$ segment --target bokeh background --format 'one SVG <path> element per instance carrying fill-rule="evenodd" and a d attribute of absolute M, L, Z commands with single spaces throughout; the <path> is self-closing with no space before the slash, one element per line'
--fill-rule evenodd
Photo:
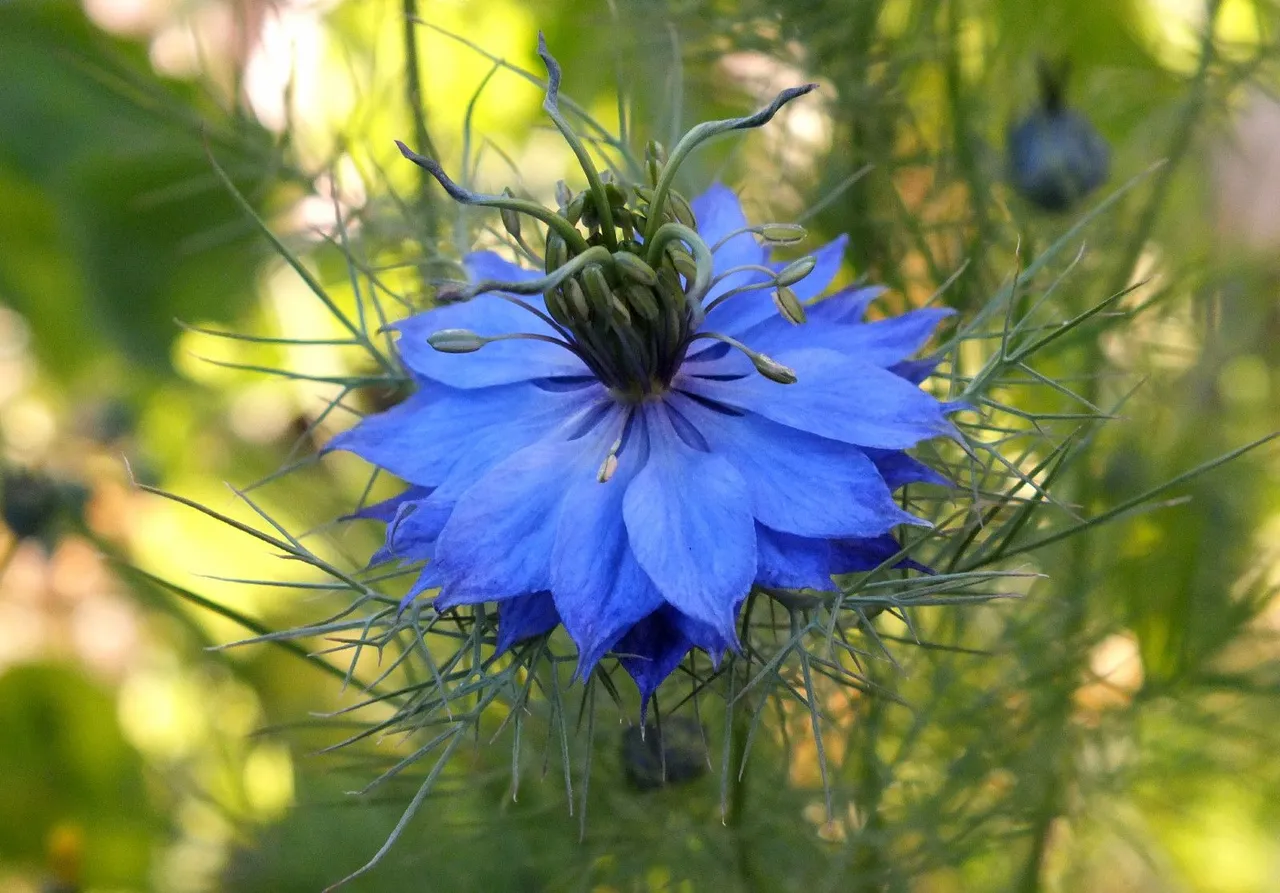
<path fill-rule="evenodd" d="M 342 728 L 316 716 L 353 702 L 338 680 L 286 649 L 210 647 L 323 614 L 310 590 L 230 581 L 311 579 L 235 529 L 134 487 L 150 483 L 236 517 L 251 516 L 232 491 L 303 459 L 350 419 L 328 410 L 335 386 L 313 377 L 360 374 L 359 360 L 333 344 L 336 326 L 214 172 L 212 156 L 248 202 L 336 294 L 349 289 L 342 239 L 400 256 L 444 204 L 394 152 L 393 137 L 415 142 L 414 89 L 432 140 L 454 170 L 480 146 L 479 182 L 547 195 L 573 162 L 541 117 L 537 87 L 502 69 L 473 105 L 492 59 L 439 29 L 534 73 L 539 28 L 567 69 L 566 90 L 605 123 L 616 122 L 617 83 L 626 84 L 634 130 L 664 139 L 700 118 L 742 113 L 791 83 L 818 80 L 820 99 L 796 105 L 767 133 L 699 155 L 689 180 L 725 179 L 761 219 L 805 212 L 815 243 L 849 231 L 848 272 L 890 284 L 892 307 L 920 303 L 958 272 L 942 299 L 969 315 L 1090 206 L 1047 215 L 1008 189 L 1003 155 L 1006 128 L 1037 104 L 1036 59 L 1070 59 L 1068 97 L 1112 146 L 1111 188 L 1148 173 L 1080 238 L 1087 251 L 1049 298 L 1068 317 L 1127 287 L 1130 318 L 1059 353 L 1045 373 L 1108 406 L 1141 385 L 1108 425 L 1079 424 L 1093 445 L 1061 492 L 1073 511 L 1093 515 L 1280 426 L 1280 6 L 1273 0 L 794 0 L 537 0 L 9 0 L 0 4 L 0 444 L 7 520 L 34 512 L 38 536 L 0 532 L 0 891 L 317 891 L 361 865 L 384 841 L 408 794 L 394 787 L 350 798 L 374 772 L 361 754 L 316 755 Z M 1016 601 L 921 613 L 939 648 L 910 647 L 874 678 L 912 708 L 875 695 L 832 704 L 840 811 L 826 817 L 813 747 L 802 743 L 808 718 L 780 711 L 731 828 L 720 821 L 714 780 L 648 793 L 628 788 L 613 738 L 602 734 L 586 842 L 565 808 L 559 770 L 528 771 L 518 805 L 509 801 L 509 752 L 465 747 L 430 803 L 381 866 L 351 890 L 767 890 L 1280 891 L 1280 451 L 1266 447 L 1163 495 L 1164 503 L 1025 559 L 1046 575 Z M 259 504 L 295 533 L 322 526 L 351 506 L 366 481 L 352 464 L 310 465 L 261 494 Z M 367 557 L 376 531 L 343 533 L 343 550 Z M 54 483 L 53 495 L 21 503 L 32 471 Z M 368 409 L 395 397 L 373 383 L 356 395 Z M 409 294 L 425 271 L 387 264 Z M 219 339 L 200 330 L 248 332 L 287 343 Z M 275 378 L 242 367 L 289 368 L 314 378 Z M 358 222 L 353 235 L 334 227 L 335 207 Z M 1003 401 L 1038 400 L 1009 386 Z"/>

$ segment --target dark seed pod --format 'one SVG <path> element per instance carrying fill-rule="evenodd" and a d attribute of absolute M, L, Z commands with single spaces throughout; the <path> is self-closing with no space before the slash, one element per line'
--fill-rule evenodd
<path fill-rule="evenodd" d="M 637 791 L 648 791 L 666 786 L 691 782 L 702 776 L 707 771 L 707 755 L 702 728 L 699 723 L 689 717 L 667 717 L 662 720 L 660 733 L 657 724 L 649 723 L 642 728 L 634 726 L 624 730 L 622 742 L 622 760 L 629 785 Z"/>
<path fill-rule="evenodd" d="M 1042 106 L 1031 112 L 1010 128 L 1007 140 L 1008 177 L 1015 190 L 1028 201 L 1045 211 L 1058 212 L 1067 211 L 1104 182 L 1109 176 L 1110 156 L 1108 144 L 1084 115 L 1065 107 L 1063 95 L 1066 75 L 1065 65 L 1054 69 L 1041 62 L 1040 73 Z"/>
<path fill-rule="evenodd" d="M 58 521 L 62 504 L 62 494 L 56 481 L 43 473 L 12 468 L 4 471 L 2 487 L 0 491 L 0 510 L 5 524 L 18 540 L 45 536 L 51 532 Z"/>

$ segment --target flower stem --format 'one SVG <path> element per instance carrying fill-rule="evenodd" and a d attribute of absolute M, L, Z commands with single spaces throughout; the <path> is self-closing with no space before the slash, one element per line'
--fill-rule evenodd
<path fill-rule="evenodd" d="M 432 159 L 438 159 L 438 153 L 429 135 L 426 123 L 418 48 L 415 28 L 419 19 L 417 0 L 403 0 L 404 49 L 406 62 L 406 100 L 413 123 L 415 141 Z M 419 199 L 428 234 L 435 236 L 437 225 L 436 209 L 432 194 L 431 175 L 423 170 L 419 177 Z"/>
<path fill-rule="evenodd" d="M 1174 172 L 1186 156 L 1207 92 L 1210 71 L 1216 55 L 1214 32 L 1222 0 L 1207 0 L 1199 63 L 1185 108 L 1170 141 L 1166 164 L 1160 171 L 1148 201 L 1124 250 L 1109 293 L 1119 293 L 1128 283 L 1166 199 Z M 1045 865 L 1054 824 L 1065 809 L 1064 797 L 1069 786 L 1072 691 L 1068 683 L 1057 693 L 1048 714 L 1051 725 L 1045 729 L 1047 783 L 1034 821 L 1032 843 L 1014 887 L 1018 893 L 1039 893 L 1045 886 Z M 1083 535 L 1075 539 L 1070 555 L 1070 579 L 1073 590 L 1067 599 L 1059 640 L 1069 657 L 1060 670 L 1064 679 L 1076 679 L 1075 669 L 1083 657 L 1076 646 L 1086 629 L 1089 578 L 1093 572 L 1090 537 Z M 1097 477 L 1086 473 L 1080 477 L 1076 502 L 1087 510 L 1098 496 Z M 1096 340 L 1086 341 L 1085 368 L 1098 368 L 1105 361 Z M 1097 403 L 1100 380 L 1096 375 L 1086 381 L 1081 395 L 1091 403 Z"/>

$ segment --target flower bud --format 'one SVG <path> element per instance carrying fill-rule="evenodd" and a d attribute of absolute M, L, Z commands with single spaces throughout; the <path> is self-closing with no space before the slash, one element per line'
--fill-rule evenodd
<path fill-rule="evenodd" d="M 515 211 L 509 208 L 501 208 L 500 215 L 504 227 L 509 234 L 519 242 L 521 235 L 521 230 L 520 215 Z M 514 192 L 508 187 L 503 190 L 504 197 L 509 198 L 515 198 Z"/>
<path fill-rule="evenodd" d="M 759 235 L 767 243 L 777 245 L 787 245 L 796 244 L 807 238 L 807 232 L 802 226 L 795 224 L 788 224 L 775 223 L 762 225 L 758 230 Z"/>
<path fill-rule="evenodd" d="M 567 210 L 574 196 L 564 180 L 559 180 L 555 185 L 555 197 L 558 206 L 563 214 Z"/>
<path fill-rule="evenodd" d="M 485 346 L 488 340 L 471 331 L 463 329 L 442 329 L 428 336 L 427 340 L 432 348 L 442 353 L 459 354 L 474 352 Z"/>
<path fill-rule="evenodd" d="M 648 322 L 658 321 L 662 314 L 651 288 L 635 283 L 628 283 L 622 289 L 627 304 L 635 313 Z"/>
<path fill-rule="evenodd" d="M 667 164 L 667 154 L 665 148 L 658 141 L 652 140 L 647 143 L 645 150 L 645 167 L 650 183 L 655 186 L 660 178 L 662 169 Z"/>
<path fill-rule="evenodd" d="M 773 290 L 772 295 L 773 302 L 782 317 L 792 324 L 797 325 L 805 323 L 807 319 L 805 309 L 792 289 L 785 286 L 781 286 Z"/>
<path fill-rule="evenodd" d="M 748 355 L 756 369 L 768 379 L 781 384 L 793 384 L 798 381 L 798 377 L 793 369 L 777 362 L 763 354 L 752 352 Z"/>
<path fill-rule="evenodd" d="M 810 254 L 789 264 L 777 274 L 776 281 L 779 286 L 791 286 L 803 279 L 813 270 L 816 264 L 816 259 Z"/>
<path fill-rule="evenodd" d="M 622 250 L 613 255 L 613 261 L 617 270 L 626 277 L 643 286 L 652 287 L 656 285 L 658 280 L 656 272 L 643 260 L 638 256 Z"/>

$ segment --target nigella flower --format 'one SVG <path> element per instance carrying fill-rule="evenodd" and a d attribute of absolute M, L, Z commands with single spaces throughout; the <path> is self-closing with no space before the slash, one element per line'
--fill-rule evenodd
<path fill-rule="evenodd" d="M 834 591 L 833 575 L 877 567 L 900 551 L 892 529 L 919 522 L 896 503 L 892 491 L 909 482 L 942 480 L 903 451 L 926 439 L 953 433 L 945 406 L 918 386 L 933 364 L 912 360 L 947 311 L 931 308 L 868 324 L 862 316 L 881 288 L 849 288 L 819 300 L 842 262 L 843 237 L 793 264 L 774 263 L 758 240 L 794 242 L 803 232 L 790 225 L 750 226 L 733 192 L 718 184 L 688 203 L 670 188 L 677 166 L 693 146 L 716 133 L 764 124 L 784 104 L 812 88 L 786 91 L 755 116 L 694 127 L 667 158 L 654 143 L 647 152 L 648 186 L 630 187 L 584 166 L 589 188 L 577 196 L 562 194 L 559 213 L 511 196 L 479 196 L 454 185 L 435 162 L 400 147 L 462 202 L 499 207 L 512 237 L 521 239 L 516 213 L 547 224 L 544 270 L 528 270 L 487 251 L 464 258 L 470 282 L 442 289 L 447 303 L 397 323 L 399 357 L 418 385 L 416 393 L 399 406 L 367 418 L 333 442 L 410 483 L 405 494 L 362 513 L 388 522 L 386 545 L 375 560 L 428 561 L 407 600 L 436 589 L 435 608 L 496 602 L 499 650 L 562 625 L 578 647 L 580 675 L 613 652 L 647 698 L 693 647 L 718 657 L 738 644 L 738 611 L 752 589 Z M 582 147 L 556 108 L 559 68 L 541 46 L 550 74 L 546 108 L 576 151 Z"/>

